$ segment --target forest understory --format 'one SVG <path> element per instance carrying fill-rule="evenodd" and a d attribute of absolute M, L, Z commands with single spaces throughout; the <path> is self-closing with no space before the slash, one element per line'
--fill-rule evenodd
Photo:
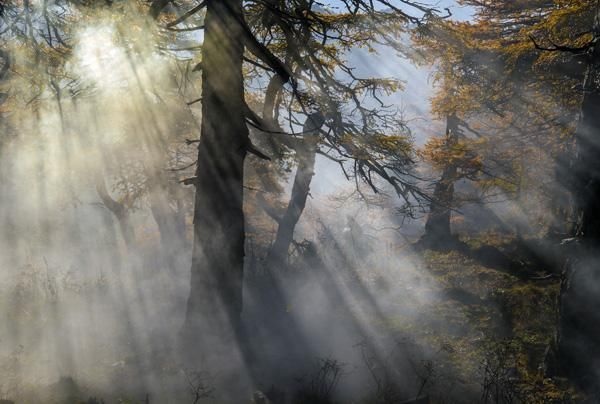
<path fill-rule="evenodd" d="M 305 241 L 276 281 L 261 269 L 258 258 L 248 257 L 247 299 L 251 302 L 246 315 L 249 348 L 257 356 L 247 365 L 255 375 L 254 392 L 238 402 L 259 403 L 454 403 L 495 402 L 558 403 L 577 402 L 584 397 L 565 376 L 548 377 L 548 366 L 553 366 L 548 350 L 553 344 L 561 279 L 553 263 L 539 258 L 549 256 L 548 248 L 535 239 L 523 239 L 494 231 L 455 239 L 447 248 L 432 250 L 416 243 L 407 244 L 401 250 L 376 258 L 369 252 L 357 253 L 350 244 L 342 247 L 335 239 L 328 239 L 326 227 L 316 244 Z M 173 336 L 152 338 L 157 330 L 147 329 L 148 335 L 135 335 L 127 316 L 106 303 L 94 308 L 91 319 L 71 319 L 68 323 L 56 316 L 63 306 L 81 306 L 89 299 L 106 302 L 116 286 L 106 272 L 87 282 L 65 269 L 29 265 L 2 291 L 2 297 L 16 305 L 16 311 L 6 313 L 9 325 L 22 320 L 35 325 L 17 346 L 7 346 L 0 363 L 3 371 L 12 376 L 3 380 L 4 396 L 19 402 L 69 403 L 227 402 L 232 387 L 219 378 L 224 365 L 199 361 L 196 368 L 185 367 L 186 361 L 177 357 Z M 52 333 L 60 342 L 53 349 L 70 349 L 67 339 L 82 326 L 87 337 L 93 337 L 80 353 L 103 359 L 73 373 L 46 374 L 45 381 L 28 381 L 28 373 L 44 368 L 44 337 Z M 166 280 L 150 261 L 140 264 L 147 276 L 148 294 Z M 170 314 L 162 312 L 149 316 L 166 328 Z M 294 290 L 293 298 L 282 297 L 274 283 L 285 284 L 288 291 Z M 114 324 L 95 324 L 95 315 Z M 371 240 L 370 249 L 380 251 L 381 247 Z M 364 246 L 369 241 L 352 238 Z M 141 337 L 146 345 L 137 348 Z"/>

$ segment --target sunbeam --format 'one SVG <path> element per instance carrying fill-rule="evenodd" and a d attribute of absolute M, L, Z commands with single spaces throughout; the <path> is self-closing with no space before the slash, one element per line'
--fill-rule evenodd
<path fill-rule="evenodd" d="M 0 326 L 0 403 L 251 403 L 256 404 L 429 403 L 597 403 L 600 374 L 597 255 L 600 221 L 596 206 L 600 191 L 599 132 L 600 10 L 592 0 L 487 1 L 339 0 L 174 0 L 22 0 L 0 2 L 0 314 L 6 319 Z"/>

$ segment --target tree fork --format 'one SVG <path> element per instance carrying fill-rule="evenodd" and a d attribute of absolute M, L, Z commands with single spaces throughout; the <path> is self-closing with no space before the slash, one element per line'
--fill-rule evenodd
<path fill-rule="evenodd" d="M 278 222 L 278 228 L 274 244 L 272 245 L 267 258 L 268 265 L 272 266 L 283 265 L 288 255 L 289 247 L 293 240 L 293 234 L 296 226 L 304 210 L 310 189 L 310 185 L 314 174 L 314 170 L 316 154 L 318 148 L 319 132 L 325 121 L 324 116 L 319 112 L 310 114 L 307 118 L 303 126 L 304 139 L 302 143 L 298 143 L 295 149 L 298 163 L 289 204 L 283 216 Z"/>

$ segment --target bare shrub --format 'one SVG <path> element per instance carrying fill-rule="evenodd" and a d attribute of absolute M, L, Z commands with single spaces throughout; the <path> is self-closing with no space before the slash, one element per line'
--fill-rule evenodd
<path fill-rule="evenodd" d="M 212 397 L 212 393 L 214 392 L 214 388 L 209 385 L 210 376 L 208 372 L 200 371 L 196 371 L 184 370 L 183 372 L 193 400 L 193 404 L 196 404 L 202 400 L 208 398 Z"/>
<path fill-rule="evenodd" d="M 495 343 L 487 350 L 484 358 L 480 366 L 482 374 L 482 394 L 481 401 L 486 404 L 490 403 L 499 404 L 510 404 L 519 402 L 517 370 L 515 366 L 517 353 L 515 347 L 511 344 L 507 342 Z"/>
<path fill-rule="evenodd" d="M 301 386 L 296 392 L 293 402 L 295 404 L 330 404 L 335 403 L 333 396 L 336 388 L 341 378 L 344 374 L 342 364 L 336 360 L 327 358 L 319 360 L 318 369 L 307 379 L 303 378 L 299 379 Z"/>

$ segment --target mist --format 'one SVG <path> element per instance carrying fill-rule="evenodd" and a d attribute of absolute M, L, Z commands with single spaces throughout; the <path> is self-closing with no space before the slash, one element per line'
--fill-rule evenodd
<path fill-rule="evenodd" d="M 6 1 L 0 9 L 0 315 L 0 403 L 270 403 L 274 404 L 389 403 L 591 403 L 598 399 L 597 295 L 595 215 L 596 154 L 594 103 L 581 88 L 593 86 L 595 40 L 558 30 L 555 19 L 566 18 L 585 31 L 594 7 L 561 5 L 537 15 L 525 4 L 519 15 L 507 1 L 496 8 L 478 2 L 340 1 L 123 1 Z M 521 27 L 518 33 L 502 31 L 506 20 Z M 584 67 L 574 57 L 585 52 L 593 60 Z"/>

